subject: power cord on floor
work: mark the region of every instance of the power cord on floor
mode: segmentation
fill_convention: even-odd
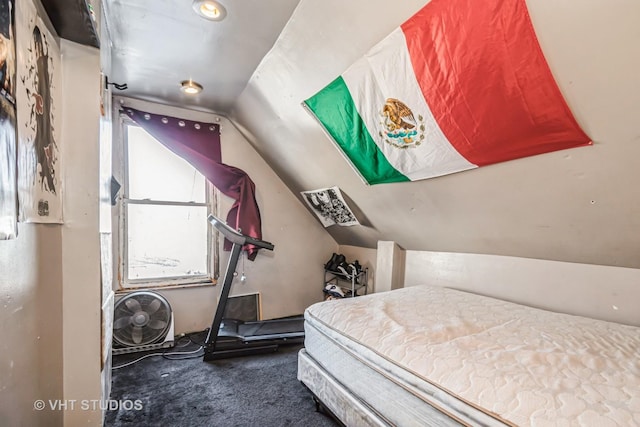
[[[196,341],[191,335],[201,334],[204,332],[194,332],[180,337],[174,347],[185,347],[191,343],[198,345],[200,347],[196,350],[185,352],[170,352],[167,350],[161,353],[156,353],[148,354],[129,362],[117,366],[113,366],[112,370],[120,369],[134,364],[149,357],[160,356],[169,360],[185,360],[204,356],[204,343]],[[186,344],[180,345],[180,342],[185,339],[189,339]],[[171,357],[169,356],[188,356],[186,357]]]
[[[200,352],[204,349],[201,345],[197,350],[192,351],[188,352],[178,352],[166,353],[166,352],[162,354],[163,358],[167,359],[168,360],[183,360],[196,358],[204,356],[204,352]],[[174,356],[177,355],[192,355],[188,357],[177,357],[179,358],[172,357],[168,357],[170,356]]]
[[[205,343],[197,340],[193,338],[193,335],[201,334],[201,332],[196,332],[198,333],[194,333],[186,335],[186,336],[190,341],[192,343],[200,346],[203,347],[205,346]],[[208,329],[207,330],[208,332]]]

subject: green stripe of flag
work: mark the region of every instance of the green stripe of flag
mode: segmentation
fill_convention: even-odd
[[[373,140],[365,124],[357,110],[350,93],[342,77],[339,77],[315,95],[304,102],[314,114],[334,140],[369,184],[400,182],[410,181],[407,177],[392,167],[382,152]]]

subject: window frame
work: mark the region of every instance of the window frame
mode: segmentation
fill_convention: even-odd
[[[157,277],[138,279],[128,278],[128,209],[129,205],[182,206],[194,207],[203,206],[207,208],[207,214],[217,214],[219,198],[218,190],[205,178],[205,202],[183,202],[143,199],[130,199],[129,194],[129,163],[128,152],[129,140],[128,127],[135,126],[140,126],[124,114],[120,114],[120,137],[118,142],[121,155],[121,170],[123,182],[117,208],[118,216],[119,240],[118,246],[119,258],[118,291],[128,291],[146,289],[160,289],[178,287],[191,287],[216,285],[219,274],[219,238],[218,233],[213,233],[212,227],[207,226],[207,272],[203,275],[192,275],[165,277]]]

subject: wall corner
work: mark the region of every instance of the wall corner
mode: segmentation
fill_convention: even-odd
[[[383,292],[404,287],[405,266],[406,256],[406,251],[393,241],[379,241],[377,247],[377,257],[375,283],[375,292]]]

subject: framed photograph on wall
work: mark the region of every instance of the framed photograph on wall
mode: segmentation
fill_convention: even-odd
[[[340,189],[336,186],[333,187],[301,192],[304,199],[307,204],[313,211],[319,219],[324,227],[327,227],[336,224],[342,226],[360,225],[358,221],[342,196]]]

